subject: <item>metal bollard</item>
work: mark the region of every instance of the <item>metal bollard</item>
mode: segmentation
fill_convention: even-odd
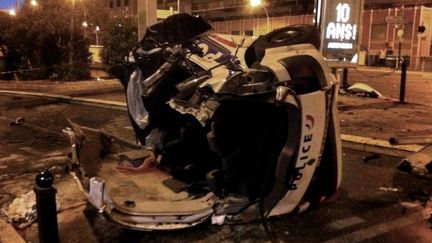
[[[404,60],[402,61],[401,74],[400,91],[399,102],[401,103],[405,103],[405,98],[406,84],[407,66],[406,60]]]
[[[56,200],[55,195],[57,191],[52,186],[54,179],[53,175],[48,171],[43,171],[36,176],[36,184],[34,188],[36,199],[37,215],[38,221],[39,239],[40,243],[55,243],[59,242],[58,226],[57,217],[56,204]]]
[[[342,81],[342,87],[345,91],[346,90],[349,88],[348,79],[348,68],[344,68],[343,70]]]

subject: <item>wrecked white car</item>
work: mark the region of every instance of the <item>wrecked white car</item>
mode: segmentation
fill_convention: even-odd
[[[73,145],[72,155],[74,172],[91,203],[113,221],[130,228],[145,230],[170,230],[190,227],[208,221],[221,224],[229,220],[244,220],[248,218],[267,218],[272,216],[302,211],[311,206],[320,204],[335,193],[341,183],[341,148],[336,103],[337,84],[315,44],[320,42],[314,27],[303,25],[285,27],[256,38],[243,38],[211,33],[211,27],[199,17],[177,14],[148,28],[139,48],[133,51],[128,59],[129,73],[123,81],[125,87],[129,114],[138,142],[133,144],[101,131],[72,124],[72,130],[67,130]]]

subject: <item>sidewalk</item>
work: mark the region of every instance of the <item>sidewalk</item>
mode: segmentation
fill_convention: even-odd
[[[340,125],[342,133],[368,137],[376,139],[388,140],[391,136],[411,136],[432,135],[432,106],[409,103],[402,104],[392,99],[375,98],[359,97],[351,95],[339,95],[338,103],[340,119]]]
[[[61,95],[76,96],[84,96],[96,94],[101,94],[113,92],[118,91],[122,91],[123,88],[119,81],[115,79],[107,79],[105,80],[94,80],[74,82],[66,82],[45,80],[27,81],[10,81],[0,80],[0,90],[9,90],[22,91],[44,93]]]

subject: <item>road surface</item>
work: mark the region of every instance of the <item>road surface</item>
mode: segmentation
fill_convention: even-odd
[[[134,138],[126,113],[101,108],[67,104],[38,99],[0,96],[0,204],[5,209],[14,198],[32,190],[35,176],[42,168],[50,168],[55,174],[55,185],[62,209],[58,214],[60,237],[63,242],[245,242],[264,242],[270,239],[259,221],[245,224],[217,226],[203,225],[189,230],[167,233],[158,232],[154,233],[134,231],[122,228],[106,220],[87,204],[75,185],[70,175],[64,172],[66,154],[69,145],[68,138],[60,131],[68,125],[66,118],[83,125],[92,127],[103,128],[133,142]],[[343,183],[337,196],[318,209],[310,210],[300,214],[284,216],[268,220],[271,229],[279,240],[287,242],[432,242],[432,230],[422,215],[425,203],[432,194],[432,185],[429,180],[417,178],[409,174],[398,172],[395,167],[401,159],[395,157],[381,156],[363,163],[362,158],[371,154],[345,149],[344,156]],[[37,242],[37,223],[19,231],[26,241]],[[13,121],[19,121],[18,116],[22,118],[15,126]]]

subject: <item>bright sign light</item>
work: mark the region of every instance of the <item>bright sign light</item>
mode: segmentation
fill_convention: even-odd
[[[359,24],[362,6],[362,0],[328,0],[324,2],[320,13],[323,15],[323,20],[321,28],[322,35],[321,37],[322,43],[321,47],[324,57],[329,60],[334,60],[346,62],[351,62],[357,52],[358,44]]]
[[[355,40],[357,32],[357,25],[349,23],[350,17],[350,6],[346,3],[339,3],[336,8],[337,15],[336,22],[329,22],[327,26],[326,33],[326,39],[334,40],[335,39],[343,41],[346,40]],[[330,42],[327,48],[330,48]]]

